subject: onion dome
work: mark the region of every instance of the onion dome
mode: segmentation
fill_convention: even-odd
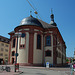
[[[42,24],[41,24],[37,18],[34,18],[31,14],[29,17],[25,18],[21,21],[20,26],[23,25],[31,25],[38,26],[43,28]]]
[[[51,16],[50,15],[51,19],[51,20],[50,24],[56,26],[57,26],[55,22],[54,21],[54,15],[52,13]]]

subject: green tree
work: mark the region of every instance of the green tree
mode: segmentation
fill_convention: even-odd
[[[66,59],[66,63],[69,63],[69,59]]]

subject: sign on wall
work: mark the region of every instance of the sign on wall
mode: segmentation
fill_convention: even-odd
[[[49,62],[46,62],[46,68],[49,68]]]

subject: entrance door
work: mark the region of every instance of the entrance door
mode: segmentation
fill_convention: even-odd
[[[3,59],[0,59],[0,65],[3,64]]]

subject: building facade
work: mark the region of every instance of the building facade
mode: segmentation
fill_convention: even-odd
[[[34,65],[38,66],[43,65],[47,62],[50,62],[50,64],[57,65],[61,65],[66,63],[66,46],[64,41],[60,33],[56,23],[54,21],[54,16],[55,15],[51,14],[51,20],[50,24],[47,23],[43,21],[36,18],[34,18],[31,14],[29,17],[25,18],[21,21],[20,25],[13,29],[15,30],[7,34],[11,35],[10,36],[10,44],[9,59],[9,64],[13,64],[15,62],[16,58],[15,57],[16,49],[17,47],[17,52],[18,54],[17,59],[17,63],[19,63],[21,65]],[[17,36],[14,35],[17,33],[22,33],[22,35],[17,37]]]
[[[9,51],[9,39],[5,37],[1,36],[0,37],[0,64],[6,64],[7,61],[8,63]]]

